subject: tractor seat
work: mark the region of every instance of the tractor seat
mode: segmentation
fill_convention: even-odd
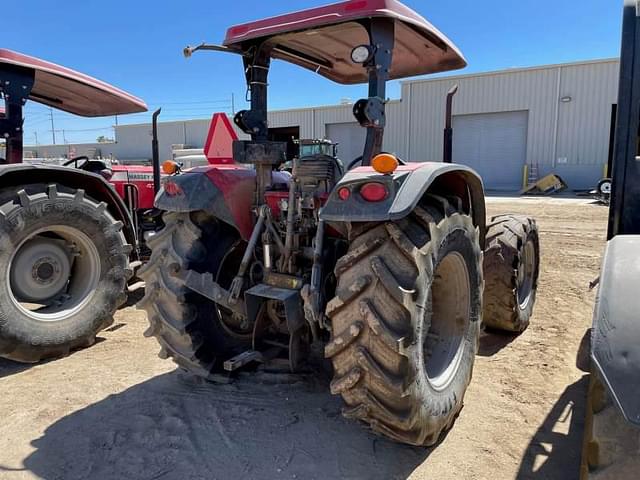
[[[105,162],[101,160],[95,160],[93,159],[86,162],[82,167],[83,170],[93,173],[100,174],[104,170],[109,170],[109,168]]]

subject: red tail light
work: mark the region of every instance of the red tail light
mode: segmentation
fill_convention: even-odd
[[[183,195],[183,192],[180,186],[174,182],[170,181],[167,181],[164,185],[164,191],[170,196],[174,196]]]
[[[384,184],[378,183],[367,183],[360,188],[360,194],[365,201],[372,202],[379,202],[384,200],[388,197],[388,192],[387,188]]]
[[[344,187],[343,187],[338,190],[338,195],[341,200],[345,201],[349,199],[351,194],[350,190],[348,188]]]

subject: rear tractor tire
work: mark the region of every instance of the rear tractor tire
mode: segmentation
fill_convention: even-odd
[[[376,225],[352,239],[348,253],[338,261],[335,270],[338,281],[336,296],[326,307],[332,326],[332,338],[325,348],[325,355],[332,360],[335,375],[330,387],[333,394],[341,394],[346,404],[343,415],[367,422],[374,431],[400,442],[419,446],[435,444],[443,431],[451,427],[461,408],[465,392],[470,381],[479,338],[482,310],[482,258],[478,231],[469,215],[451,206],[462,203],[434,196],[429,198],[408,217],[399,221]]]
[[[501,215],[493,217],[487,229],[486,248],[484,254],[484,273],[485,283],[483,320],[487,327],[508,332],[522,333],[529,325],[535,302],[539,274],[540,252],[538,228],[535,221],[529,217],[513,215]]]
[[[0,190],[0,321],[0,356],[14,361],[33,363],[48,358],[65,356],[71,351],[94,343],[96,334],[113,322],[113,313],[126,299],[126,282],[131,276],[128,259],[133,247],[127,243],[122,231],[123,225],[109,214],[106,203],[100,203],[86,196],[83,190],[73,190],[57,184],[36,184],[23,186],[17,193],[15,188]]]
[[[146,295],[138,304],[138,308],[146,310],[150,325],[144,336],[156,338],[161,347],[159,356],[164,359],[171,358],[181,368],[209,380],[216,380],[223,361],[251,346],[251,329],[244,319],[223,309],[214,302],[188,289],[181,277],[174,275],[175,270],[212,274],[215,281],[228,288],[238,268],[245,244],[238,239],[237,233],[225,224],[201,212],[189,213],[170,213],[163,214],[165,228],[149,239],[148,245],[152,252],[149,262],[140,269],[138,275],[146,281]]]

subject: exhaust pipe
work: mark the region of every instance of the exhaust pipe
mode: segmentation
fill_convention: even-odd
[[[159,152],[158,135],[157,124],[158,118],[161,112],[161,108],[160,108],[154,112],[152,118],[152,157],[153,179],[154,194],[157,195],[160,189],[161,183],[160,161],[159,156]]]
[[[446,106],[446,110],[444,136],[443,159],[443,163],[452,163],[453,134],[452,121],[452,112],[453,98],[456,94],[458,90],[458,85],[454,85],[447,93]]]

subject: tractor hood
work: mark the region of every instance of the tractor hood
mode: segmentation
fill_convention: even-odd
[[[25,69],[33,72],[34,78],[34,85],[28,99],[74,114],[89,117],[108,116],[112,115],[145,112],[148,108],[142,100],[106,83],[86,75],[52,63],[6,49],[0,49],[0,70],[5,66]]]
[[[366,70],[351,61],[351,51],[356,46],[369,43],[369,35],[360,20],[377,17],[382,17],[395,20],[395,45],[390,73],[390,79],[455,70],[466,67],[466,61],[461,53],[450,40],[420,15],[396,0],[353,0],[297,12],[231,27],[227,32],[224,45],[233,51],[244,52],[254,43],[268,41],[275,47],[271,56],[314,71],[338,83],[345,84],[367,83],[368,79]]]

